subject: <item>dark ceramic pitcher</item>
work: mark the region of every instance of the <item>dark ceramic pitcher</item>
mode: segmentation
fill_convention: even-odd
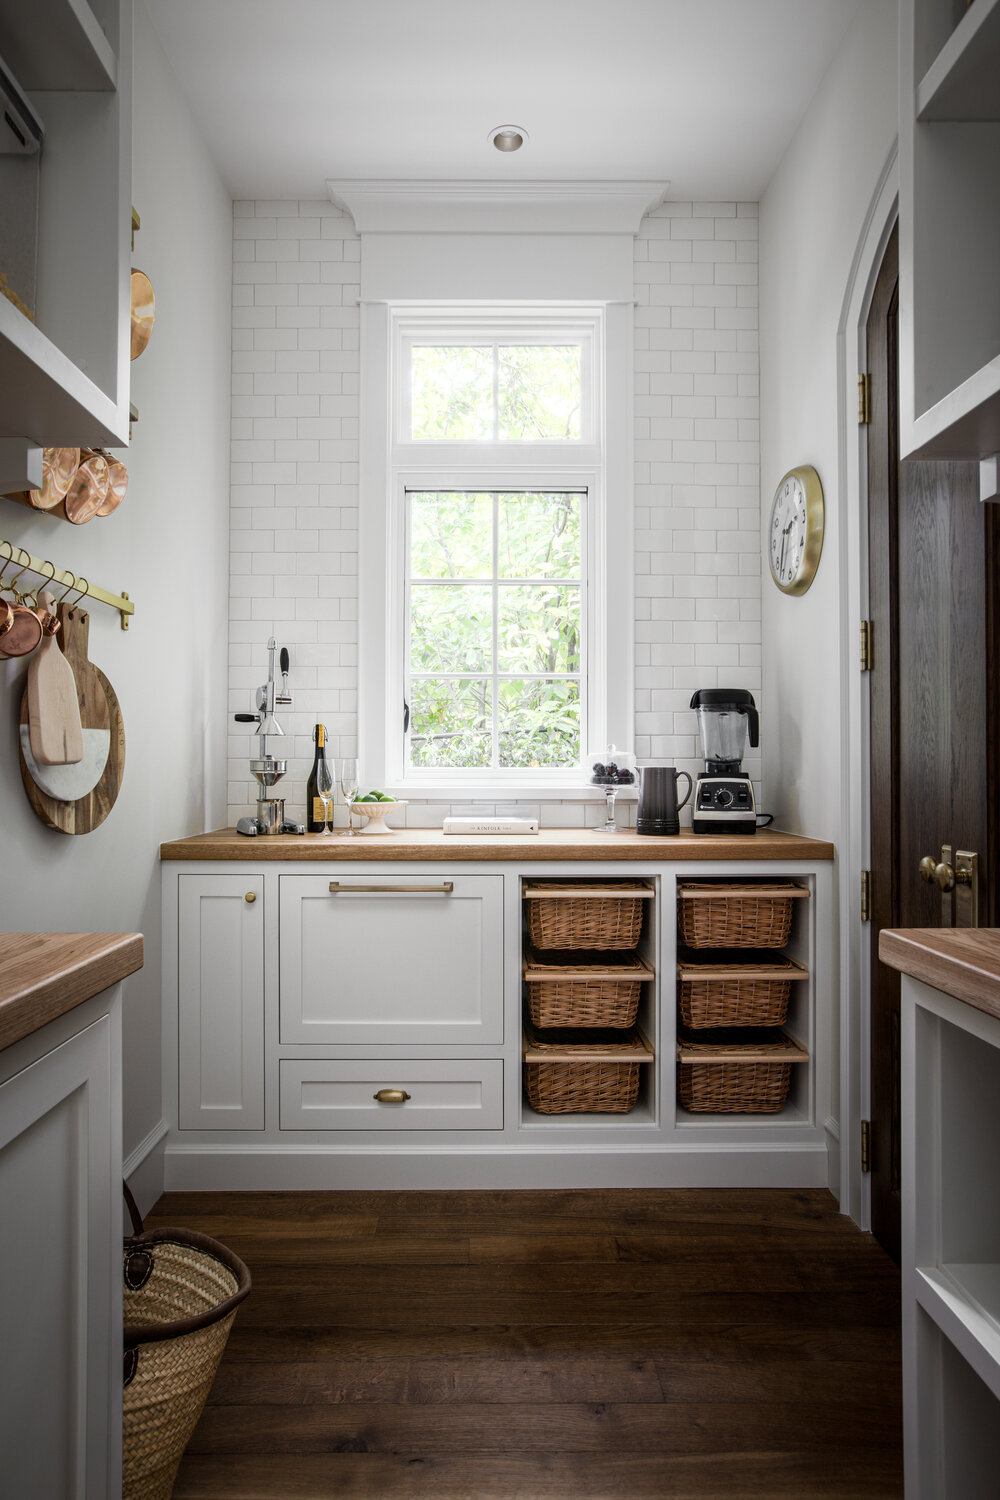
[[[679,810],[685,806],[691,795],[692,783],[690,775],[683,771],[678,772],[674,767],[649,766],[638,769],[640,784],[636,830],[638,834],[654,836],[675,835],[679,833]],[[683,777],[687,782],[687,791],[679,803],[677,797],[677,777]]]

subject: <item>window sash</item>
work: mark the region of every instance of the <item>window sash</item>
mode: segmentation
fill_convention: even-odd
[[[493,778],[532,778],[573,775],[582,771],[591,731],[588,683],[592,671],[589,648],[593,634],[590,609],[592,590],[588,588],[591,524],[590,494],[587,486],[556,486],[521,483],[487,487],[481,484],[440,486],[406,485],[401,496],[403,506],[404,594],[400,620],[403,702],[412,703],[412,683],[422,681],[490,682],[490,764],[471,767],[414,765],[411,754],[412,718],[401,736],[401,763],[403,778],[408,782]],[[580,627],[579,670],[547,673],[499,670],[500,593],[506,588],[558,586],[564,584],[578,590]],[[413,671],[411,660],[412,586],[423,588],[473,586],[491,590],[491,668],[466,672]],[[492,568],[490,576],[430,579],[412,572],[412,495],[427,494],[489,494],[492,502]],[[505,767],[500,764],[500,688],[504,682],[544,681],[577,683],[578,687],[580,745],[577,761],[546,767]],[[574,495],[580,502],[580,565],[576,576],[508,577],[499,573],[499,536],[500,496],[509,494]]]

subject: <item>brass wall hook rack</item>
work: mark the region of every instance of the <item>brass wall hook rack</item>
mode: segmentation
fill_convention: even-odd
[[[49,560],[37,558],[22,548],[5,540],[0,540],[0,548],[10,553],[10,561],[19,564],[23,571],[34,573],[47,584],[66,585],[66,592],[79,591],[79,600],[88,597],[116,609],[120,614],[122,629],[128,631],[130,618],[135,613],[135,605],[127,593],[116,594],[106,590],[71,572],[56,568]]]

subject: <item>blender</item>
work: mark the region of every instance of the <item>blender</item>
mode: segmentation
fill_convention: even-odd
[[[284,799],[267,795],[287,771],[287,760],[273,757],[268,751],[267,740],[269,736],[283,736],[284,732],[274,716],[275,704],[290,704],[292,700],[288,686],[289,656],[286,648],[280,648],[280,669],[282,676],[282,691],[277,693],[275,679],[275,653],[277,649],[275,640],[272,636],[268,641],[268,681],[256,690],[257,711],[253,713],[235,713],[235,722],[256,724],[259,754],[250,759],[250,769],[262,790],[256,801],[257,817],[242,817],[237,822],[237,833],[248,835],[304,834],[304,825],[284,819]]]
[[[755,799],[749,774],[741,769],[748,731],[750,746],[759,745],[759,717],[752,694],[744,689],[700,689],[694,693],[689,706],[697,713],[705,770],[696,780],[692,824],[694,833],[753,834],[757,825]]]

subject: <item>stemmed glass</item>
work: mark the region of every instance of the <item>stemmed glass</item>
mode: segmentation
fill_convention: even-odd
[[[352,804],[357,795],[359,788],[359,763],[357,757],[346,757],[339,760],[338,765],[339,786],[348,808],[349,826],[346,836],[356,836],[353,824]]]
[[[329,826],[330,810],[335,788],[335,781],[333,770],[324,757],[317,766],[316,785],[316,793],[322,801],[324,808],[324,826],[321,831],[321,835],[331,835],[333,831]]]

